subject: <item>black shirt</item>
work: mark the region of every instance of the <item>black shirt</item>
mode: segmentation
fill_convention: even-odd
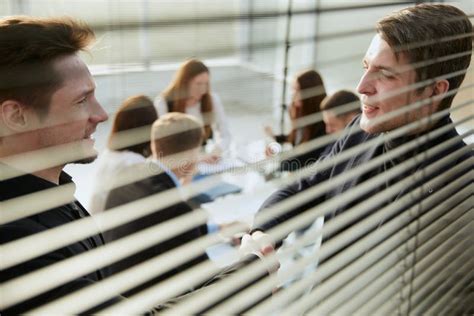
[[[89,215],[82,205],[73,198],[74,186],[71,186],[70,197],[71,202],[34,215],[1,225],[0,232],[0,240],[2,244],[69,223]],[[104,240],[101,234],[94,236],[67,246],[10,268],[1,272],[0,281],[3,283],[36,270],[86,252],[104,245]],[[53,301],[58,298],[76,291],[81,288],[95,283],[109,275],[108,268],[97,270],[33,298],[9,307],[5,310],[0,311],[0,315],[15,315],[27,312],[35,308]],[[4,202],[14,198],[20,198],[28,194],[54,188],[58,185],[32,175],[28,174],[19,177],[0,181],[0,201]],[[207,281],[205,285],[211,285],[232,274],[257,259],[256,255],[249,255],[243,260],[221,271]],[[119,296],[84,312],[84,314],[92,314],[123,299]],[[63,172],[60,178],[60,185],[67,184],[72,184],[71,178]],[[162,303],[161,308],[172,306],[174,302],[178,302],[187,295]],[[4,165],[0,164],[2,175],[4,170],[11,169]],[[260,275],[256,279],[266,276],[266,271]],[[250,282],[243,287],[250,286],[254,282]],[[2,208],[1,211],[9,211]],[[204,287],[198,290],[205,290]]]
[[[1,225],[0,232],[0,243],[5,244],[15,240],[36,234],[62,225],[71,223],[84,217],[90,216],[81,204],[73,198],[75,187],[69,175],[62,171],[58,185],[30,174],[25,174],[18,177],[0,181],[0,201],[4,202],[18,197],[21,204],[21,197],[32,193],[36,193],[44,190],[57,188],[61,185],[69,184],[70,188],[66,189],[67,196],[65,200],[70,200],[70,202],[60,206],[23,218]],[[72,243],[62,248],[54,250],[48,253],[1,271],[0,279],[2,283],[24,275],[28,273],[97,248],[105,244],[101,233],[83,240]],[[1,313],[16,314],[25,312],[78,289],[103,279],[108,274],[106,269],[100,269],[40,295],[11,307]],[[0,164],[0,169],[4,175],[4,171],[10,171],[8,166]],[[8,212],[8,210],[2,208],[2,212]]]

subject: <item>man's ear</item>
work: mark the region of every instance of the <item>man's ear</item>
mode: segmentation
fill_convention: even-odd
[[[445,79],[443,79],[435,82],[435,83],[432,87],[432,93],[431,97],[436,98],[436,102],[435,100],[432,105],[434,108],[432,109],[434,114],[434,112],[438,111],[439,107],[443,100],[442,97],[448,92],[449,88],[449,81]]]
[[[0,109],[3,121],[6,126],[10,129],[18,132],[26,130],[28,127],[28,118],[25,107],[17,101],[13,100],[5,100],[0,105]]]
[[[449,89],[449,81],[445,79],[440,80],[436,81],[435,86],[434,84],[433,96],[439,96],[443,95],[447,93]]]

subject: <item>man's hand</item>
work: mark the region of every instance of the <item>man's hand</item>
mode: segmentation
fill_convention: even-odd
[[[265,256],[274,252],[275,252],[275,246],[272,241],[269,235],[264,233],[260,231],[255,231],[252,235],[246,234],[242,237],[242,246],[240,247],[241,251],[243,247],[250,247],[253,251],[257,251]]]
[[[229,242],[234,246],[238,246],[241,244],[241,240],[246,231],[250,229],[248,225],[244,222],[237,221],[233,221],[231,222],[218,225],[219,229],[219,233],[222,237],[225,240]],[[236,230],[238,226],[239,231],[237,233]],[[230,229],[234,227],[236,228],[234,229]],[[231,232],[228,231],[230,230]]]
[[[239,251],[242,257],[251,254],[257,255],[260,258],[268,263],[267,269],[269,273],[274,273],[279,269],[280,265],[275,255],[275,248],[270,236],[260,231],[257,231],[251,234],[245,234],[242,238],[241,245]],[[268,262],[268,257],[271,259]]]
[[[242,238],[241,244],[240,251],[244,253],[246,252],[249,253],[258,252],[264,255],[267,255],[272,253],[275,251],[273,242],[271,240],[270,236],[260,231],[256,231],[251,235],[246,233]]]

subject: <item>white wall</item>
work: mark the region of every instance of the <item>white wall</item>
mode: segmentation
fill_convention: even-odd
[[[99,26],[104,30],[97,33],[98,41],[87,58],[90,65],[112,65],[119,63],[118,69],[123,69],[123,64],[139,64],[146,60],[160,66],[171,62],[178,63],[187,57],[194,56],[208,60],[224,57],[233,62],[228,66],[215,71],[215,85],[219,90],[235,92],[225,93],[227,107],[247,107],[255,113],[270,112],[273,106],[275,126],[279,120],[283,83],[284,43],[287,20],[286,13],[289,0],[62,0],[0,0],[0,15],[22,13],[38,15],[69,15],[83,19],[94,26]],[[322,74],[328,93],[342,88],[354,90],[362,72],[361,60],[374,32],[316,41],[310,40],[316,36],[330,37],[334,34],[372,28],[377,20],[387,14],[406,5],[396,5],[397,1],[386,1],[394,4],[386,7],[346,11],[326,12],[319,14],[293,14],[291,25],[291,47],[289,53],[289,78],[299,71],[308,68],[315,68]],[[115,106],[128,95],[139,92],[154,95],[168,83],[175,69],[152,71],[153,67],[140,74],[119,74],[96,78],[103,88],[105,106]],[[117,28],[108,30],[103,27],[111,23],[115,24],[144,21],[154,22],[173,21],[177,23],[191,19],[224,15],[245,15],[251,12],[256,15],[252,20],[244,18],[222,23],[205,23],[164,26],[157,28],[136,28],[132,30]],[[372,3],[374,1],[318,0],[293,0],[293,11]],[[448,1],[471,14],[474,10],[474,0]],[[242,71],[248,74],[254,72],[256,77],[263,80],[247,80],[241,76]],[[259,18],[259,14],[265,14],[271,12],[280,12],[279,17]],[[240,61],[244,68],[231,68]],[[291,97],[287,88],[287,103]],[[469,94],[468,90],[460,96]],[[469,76],[466,82],[473,79]]]
[[[362,73],[361,61],[375,31],[363,34],[341,37],[331,36],[340,33],[348,33],[352,31],[374,28],[376,21],[384,16],[407,6],[403,4],[397,4],[398,1],[385,1],[393,5],[375,8],[345,11],[324,12],[318,15],[307,16],[303,15],[293,15],[291,39],[294,43],[303,38],[310,38],[314,36],[330,37],[316,42],[311,41],[301,44],[293,45],[290,50],[289,59],[289,78],[302,69],[313,67],[322,74],[328,94],[340,89],[348,89],[354,91]],[[269,72],[274,77],[275,83],[272,91],[275,123],[279,121],[282,82],[280,77],[283,70],[284,27],[286,26],[286,16],[254,22],[252,44],[268,41],[278,42],[273,49],[255,49],[254,53],[249,57],[249,61],[258,69]],[[372,4],[370,0],[361,1],[327,0],[311,1],[295,0],[295,11],[299,8],[305,8],[309,9],[317,7],[324,8],[362,4]],[[257,11],[266,12],[274,10],[285,12],[288,0],[273,1],[269,6],[264,6],[264,0],[256,1]],[[462,9],[468,14],[474,14],[474,0],[459,0],[457,1],[444,1]],[[473,97],[472,88],[460,92],[454,104]],[[468,115],[474,111],[472,107],[459,112],[452,116],[456,119]],[[472,75],[468,74],[463,86],[472,85]],[[287,102],[289,102],[290,94],[288,88],[287,93]]]
[[[0,14],[25,14],[39,16],[48,16],[67,15],[84,20],[94,28],[98,29],[97,36],[99,40],[92,51],[94,56],[92,63],[97,64],[128,63],[141,62],[148,58],[150,62],[156,62],[160,63],[178,61],[191,57],[206,58],[236,56],[238,52],[237,41],[238,20],[215,23],[204,22],[196,23],[183,23],[190,20],[223,15],[237,15],[239,11],[240,0],[228,0],[224,1],[216,0],[0,0],[3,5],[0,9]],[[158,27],[147,27],[140,28],[140,23],[145,21],[152,23],[159,23],[170,22],[169,26],[158,24]],[[129,30],[125,25],[131,23],[136,25]]]
[[[373,28],[377,20],[389,13],[406,6],[397,4],[398,1],[388,1],[395,4],[386,7],[345,11],[325,12],[318,14],[296,14],[292,16],[290,40],[292,44],[289,52],[287,94],[286,103],[290,103],[290,85],[291,77],[302,70],[313,68],[320,72],[324,80],[327,92],[331,93],[339,89],[349,89],[354,90],[362,72],[361,61],[374,32],[364,34],[341,37],[331,36],[335,34]],[[249,45],[257,45],[248,60],[253,67],[262,71],[269,72],[274,78],[275,82],[272,93],[273,97],[274,121],[279,122],[282,93],[282,80],[284,60],[284,46],[287,17],[283,14],[279,17],[270,19],[259,19],[253,23],[252,39]],[[347,1],[321,0],[316,1],[308,0],[294,0],[293,8],[295,12],[320,8],[351,5],[365,2]],[[285,14],[289,0],[269,1],[258,0],[254,2],[254,12],[268,12],[277,11]],[[269,42],[273,44],[267,48],[259,48],[259,44]],[[330,37],[316,41],[313,40],[315,36]],[[366,4],[371,2],[365,0]]]

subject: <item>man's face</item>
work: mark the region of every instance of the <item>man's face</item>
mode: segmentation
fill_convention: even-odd
[[[432,88],[425,88],[421,93],[414,89],[410,89],[404,92],[399,90],[416,83],[416,72],[409,64],[406,58],[403,54],[399,54],[398,61],[393,51],[386,41],[381,38],[380,35],[376,35],[373,39],[363,61],[365,72],[360,81],[357,90],[361,94],[362,108],[362,115],[360,123],[360,127],[367,133],[379,133],[389,131],[415,121],[423,117],[428,115],[426,108],[412,110],[380,123],[373,123],[373,120],[380,117],[385,114],[413,103],[430,97],[432,93]],[[393,96],[385,98],[390,92]]]
[[[43,118],[33,116],[36,127],[35,140],[37,148],[42,148],[67,144],[73,145],[73,150],[77,150],[79,155],[85,157],[76,162],[86,163],[93,161],[97,154],[94,148],[94,141],[92,137],[98,123],[105,121],[108,118],[106,113],[96,99],[94,94],[95,90],[95,84],[91,75],[87,67],[81,59],[75,55],[70,55],[60,58],[54,62],[55,69],[61,73],[63,79],[60,88],[53,93],[50,101],[48,114]]]

